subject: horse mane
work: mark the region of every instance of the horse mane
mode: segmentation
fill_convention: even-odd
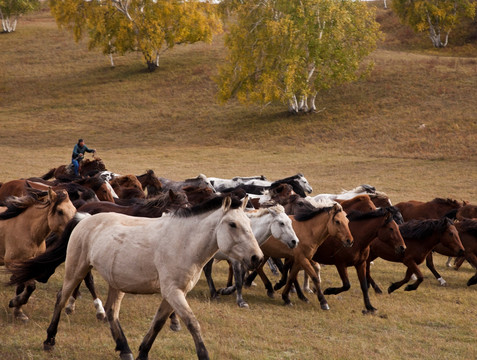
[[[53,168],[51,169],[45,174],[41,176],[39,177],[44,180],[48,180],[54,177],[54,174],[56,170],[56,168]]]
[[[363,213],[363,212],[358,211],[354,211],[350,212],[347,216],[350,222],[351,221],[358,221],[377,218],[389,215],[392,215],[392,212],[387,208],[378,208],[378,209],[368,212]],[[386,224],[390,222],[393,218],[392,216],[388,216],[390,217],[386,220]]]
[[[402,237],[405,238],[423,239],[432,235],[435,231],[441,232],[445,231],[450,225],[453,225],[453,221],[448,218],[444,217],[440,219],[416,220],[411,220],[399,226]]]
[[[206,200],[203,202],[190,208],[181,208],[175,211],[173,215],[178,217],[185,218],[206,213],[212,211],[219,209],[222,205],[224,197],[218,196]],[[232,209],[236,209],[240,207],[243,203],[237,198],[232,196],[231,199],[232,200],[231,207]]]
[[[87,178],[81,179],[74,182],[75,183],[84,186],[90,187],[92,190],[97,191],[105,182],[105,180],[99,177],[89,177]]]
[[[367,184],[362,184],[351,190],[342,190],[341,194],[344,194],[350,192],[359,193],[363,192],[369,194],[376,194],[376,190],[375,187]]]
[[[284,213],[285,211],[284,207],[281,205],[277,204],[271,201],[269,205],[268,203],[263,207],[261,207],[258,209],[250,211],[247,212],[247,216],[257,218],[261,217],[270,213],[270,209],[274,210],[278,213]]]
[[[324,212],[328,212],[336,205],[342,206],[337,203],[327,199],[319,201],[315,201],[316,205],[311,208],[298,208],[294,215],[295,220],[300,222],[309,220]]]
[[[431,201],[430,202],[438,204],[447,205],[458,208],[459,207],[461,207],[461,204],[456,200],[448,198],[444,199],[445,198],[435,198]]]
[[[467,233],[472,236],[477,238],[477,220],[469,219],[465,219],[461,221],[460,220],[459,232]]]
[[[6,206],[7,208],[4,212],[0,213],[0,220],[7,220],[18,216],[32,206],[36,205],[40,205],[46,207],[52,203],[47,199],[45,200],[49,192],[31,188],[27,188],[27,195],[20,197],[11,196],[6,201]],[[67,198],[67,194],[61,190],[55,194],[57,194],[56,200],[51,211],[56,211],[57,206],[61,203]]]

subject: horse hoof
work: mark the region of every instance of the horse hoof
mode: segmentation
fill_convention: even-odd
[[[50,340],[52,341],[45,340],[47,341],[44,341],[43,346],[44,351],[52,351],[54,349],[55,343],[54,339]]]
[[[177,332],[181,331],[181,325],[178,323],[171,323],[170,325],[170,329],[175,332]]]
[[[267,291],[267,296],[270,298],[274,298],[274,292],[272,291]]]
[[[68,316],[69,315],[73,314],[74,310],[74,308],[70,307],[65,307],[65,312]]]
[[[120,354],[120,359],[123,360],[134,360],[134,358],[132,354],[133,353],[123,353],[125,354]]]
[[[373,308],[374,309],[370,309],[362,310],[362,314],[365,315],[369,315],[369,314],[373,315],[376,314],[377,309]]]
[[[243,308],[248,309],[249,307],[248,303],[244,302],[240,302],[239,304],[238,302],[238,306],[241,308]]]
[[[284,305],[287,306],[292,307],[295,305],[291,302],[285,302]]]
[[[330,308],[328,304],[326,302],[325,304],[321,304],[321,309],[324,310],[330,310]]]
[[[309,288],[305,288],[304,291],[310,294],[314,294],[314,291],[313,290]]]
[[[98,321],[105,321],[106,319],[106,315],[103,311],[103,313],[99,312],[101,313],[96,313],[96,317]]]

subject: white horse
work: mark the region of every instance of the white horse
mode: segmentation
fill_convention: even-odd
[[[374,186],[366,185],[361,185],[351,190],[344,190],[339,194],[319,194],[315,196],[306,198],[310,200],[318,201],[322,199],[339,200],[349,200],[357,196],[367,194],[372,198],[374,197],[385,198],[388,203],[388,207],[393,205],[385,193],[376,190]]]
[[[298,245],[299,241],[293,229],[292,222],[281,205],[276,205],[271,207],[250,211],[246,211],[246,215],[250,218],[253,232],[256,239],[260,247],[272,235],[292,249]],[[235,284],[224,289],[220,289],[218,293],[224,295],[228,295],[237,290],[237,303],[239,307],[248,308],[249,306],[242,296],[243,279],[245,274],[245,270],[241,262],[231,258],[219,251],[209,263],[204,268],[204,273],[206,277],[212,297],[216,297],[217,293],[211,275],[213,261],[228,260],[232,266],[235,280]]]
[[[262,174],[261,176],[257,176],[243,177],[238,176],[231,179],[226,179],[214,177],[209,177],[207,178],[212,185],[215,189],[215,190],[220,192],[221,191],[225,189],[232,188],[245,183],[248,181],[257,180],[266,180],[266,179]]]
[[[189,209],[183,209],[174,215],[157,218],[138,218],[115,213],[103,213],[86,217],[78,223],[71,233],[66,256],[64,282],[57,301],[44,345],[45,351],[53,348],[62,309],[73,291],[93,266],[110,285],[106,305],[107,316],[121,359],[132,360],[133,356],[119,322],[120,305],[125,293],[150,294],[161,292],[163,299],[149,330],[140,346],[138,359],[147,359],[149,351],[158,333],[173,310],[183,320],[194,338],[198,359],[210,359],[203,341],[199,324],[186,300],[186,295],[197,283],[203,266],[210,260],[219,249],[226,255],[251,267],[257,267],[264,257],[258,245],[250,226],[250,221],[243,210],[248,199],[243,202],[226,197],[213,199],[199,206]]]

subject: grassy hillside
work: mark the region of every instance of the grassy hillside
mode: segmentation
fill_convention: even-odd
[[[429,200],[437,196],[468,200],[477,204],[477,116],[477,53],[474,43],[457,43],[439,53],[427,47],[421,37],[403,35],[404,27],[394,27],[395,19],[389,11],[379,10],[378,16],[388,36],[370,58],[376,66],[368,79],[333,89],[320,95],[318,114],[290,117],[281,106],[246,107],[234,102],[221,106],[215,102],[215,86],[211,79],[224,56],[223,37],[217,36],[211,45],[178,46],[164,55],[159,69],[153,73],[146,72],[140,55],[134,54],[116,58],[116,68],[110,68],[108,58],[95,51],[88,52],[86,42],[74,43],[71,34],[59,30],[47,11],[22,18],[15,34],[0,34],[0,181],[42,174],[50,168],[69,162],[72,148],[78,138],[83,137],[88,145],[97,149],[109,169],[121,173],[143,173],[150,167],[161,176],[178,179],[204,174],[222,177],[264,174],[272,180],[302,171],[314,188],[314,193],[339,191],[368,183],[387,193],[394,202],[411,199]],[[294,308],[283,307],[280,298],[268,299],[261,284],[243,293],[251,307],[250,311],[238,310],[232,297],[224,297],[217,303],[209,301],[205,281],[201,280],[189,296],[191,305],[202,326],[205,342],[213,359],[392,359],[413,358],[426,359],[475,358],[476,287],[466,288],[465,283],[474,272],[467,264],[458,272],[444,268],[444,257],[436,257],[437,266],[449,283],[447,288],[440,287],[427,269],[421,266],[426,278],[418,291],[410,293],[400,290],[391,295],[376,296],[371,292],[371,301],[380,310],[376,316],[361,316],[362,299],[354,270],[350,269],[352,288],[348,293],[327,297],[332,311],[323,313],[314,297],[309,305],[297,302]],[[106,325],[96,323],[89,295],[85,289],[76,314],[61,320],[57,349],[51,354],[44,354],[41,348],[62,276],[62,269],[49,284],[40,285],[26,309],[33,319],[27,326],[15,323],[7,306],[14,289],[0,287],[0,359],[115,359],[114,345]],[[159,296],[130,296],[125,297],[121,318],[125,332],[135,353],[159,303]],[[158,336],[150,358],[193,359],[195,355],[192,339],[187,331],[176,334],[167,329]],[[404,275],[404,266],[377,260],[373,270],[378,282],[384,288]],[[335,268],[325,266],[322,277],[325,287],[340,284]],[[225,282],[226,268],[221,263],[216,270],[219,285]],[[101,299],[106,299],[106,285],[97,277]],[[1,274],[0,281],[5,283],[7,275]]]

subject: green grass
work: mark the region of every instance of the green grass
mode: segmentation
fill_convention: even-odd
[[[71,34],[59,30],[47,11],[22,18],[14,34],[0,36],[0,182],[43,174],[52,167],[69,162],[72,148],[79,136],[98,151],[108,169],[120,173],[143,173],[150,167],[160,176],[181,180],[202,173],[211,176],[226,177],[263,174],[273,180],[302,171],[314,188],[314,194],[339,191],[368,183],[387,193],[394,203],[410,199],[429,200],[437,196],[477,202],[477,125],[476,116],[477,53],[475,45],[459,38],[442,52],[437,53],[416,36],[407,36],[404,27],[392,27],[396,20],[389,11],[379,10],[378,17],[387,36],[370,58],[376,64],[369,78],[322,93],[318,103],[320,113],[304,116],[290,117],[279,104],[263,108],[247,107],[234,102],[219,106],[215,100],[216,87],[211,78],[226,55],[221,36],[216,37],[211,45],[203,44],[176,47],[162,56],[160,69],[153,73],[146,72],[140,55],[134,54],[116,58],[116,68],[110,68],[108,58],[95,51],[88,52],[86,42],[74,43]],[[435,262],[450,286],[441,288],[422,265],[425,280],[417,292],[408,293],[401,289],[390,295],[377,296],[371,293],[371,301],[379,310],[377,316],[362,316],[363,303],[354,269],[349,269],[352,287],[348,293],[327,297],[332,311],[322,312],[315,297],[306,305],[293,298],[295,307],[284,307],[278,293],[275,299],[268,299],[261,283],[243,293],[252,308],[248,311],[237,308],[234,297],[222,297],[219,302],[210,302],[205,280],[201,279],[188,298],[202,328],[206,345],[213,359],[404,359],[475,359],[475,287],[468,288],[464,285],[474,272],[467,264],[458,272],[444,268],[444,258],[438,256]],[[85,289],[74,315],[62,317],[55,352],[46,355],[41,348],[63,274],[61,269],[47,285],[40,284],[26,308],[32,320],[26,325],[16,324],[7,303],[14,293],[12,288],[0,287],[0,359],[117,359],[108,326],[96,322],[90,297]],[[140,296],[126,295],[120,319],[135,354],[160,301],[160,296]],[[165,328],[152,348],[151,358],[182,359],[196,358],[192,338],[186,330],[176,334]],[[377,260],[371,271],[383,289],[404,276],[404,266]],[[323,269],[323,287],[340,284],[335,268],[328,266]],[[214,268],[218,284],[224,284],[226,273],[225,263]],[[100,298],[105,299],[107,287],[97,276]],[[4,283],[8,277],[2,273],[0,280]]]

